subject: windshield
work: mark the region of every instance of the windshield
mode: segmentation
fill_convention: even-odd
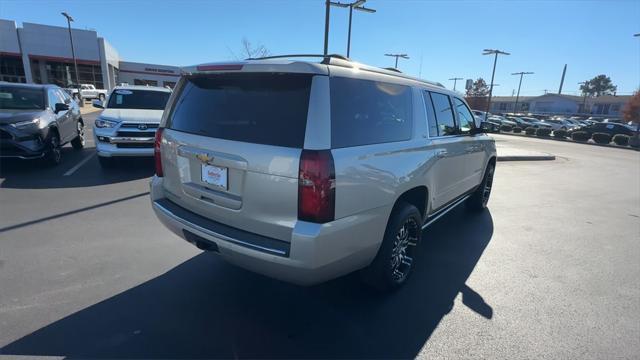
[[[109,98],[109,100],[107,108],[134,109],[163,110],[169,98],[170,94],[169,92],[146,90],[136,90],[120,89],[114,91]]]
[[[38,110],[43,110],[45,107],[44,92],[42,89],[38,89],[18,87],[2,86],[0,89],[0,109]]]

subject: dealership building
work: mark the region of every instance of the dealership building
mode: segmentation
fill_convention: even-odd
[[[75,83],[75,71],[68,28],[23,22],[22,27],[18,27],[15,21],[0,19],[0,81],[28,83],[55,84],[65,88]],[[83,84],[93,84],[96,88],[109,90],[119,84],[125,83],[134,85],[175,86],[180,74],[180,67],[122,61],[116,49],[105,39],[92,30],[71,29],[78,71],[79,82]]]

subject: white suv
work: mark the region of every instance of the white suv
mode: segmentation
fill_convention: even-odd
[[[95,100],[92,106],[104,109],[94,123],[93,131],[99,160],[101,165],[107,167],[113,164],[112,159],[116,157],[131,156],[153,156],[154,139],[166,104],[172,91],[161,87],[139,86],[117,86],[111,93],[106,102]]]
[[[155,142],[156,174],[151,181],[151,202],[157,216],[172,231],[200,248],[215,252],[230,262],[254,271],[283,280],[305,285],[319,283],[360,269],[370,284],[382,289],[395,289],[406,281],[415,263],[423,229],[453,207],[464,202],[473,210],[485,209],[490,194],[496,158],[494,141],[481,131],[466,103],[457,93],[447,90],[441,85],[335,57],[324,57],[321,63],[293,60],[289,58],[268,58],[229,64],[207,64],[187,68],[168,104]]]

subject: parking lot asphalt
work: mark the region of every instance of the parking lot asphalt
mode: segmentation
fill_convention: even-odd
[[[584,359],[637,358],[640,349],[640,152],[534,139],[496,136],[496,141],[516,147],[556,154],[556,161],[498,163],[489,211],[471,216],[464,208],[456,209],[425,230],[414,274],[405,288],[384,297],[363,287],[353,275],[310,288],[293,286],[239,269],[199,250],[166,231],[153,215],[148,198],[148,179],[153,173],[152,161],[127,161],[106,172],[100,168],[91,145],[79,152],[65,148],[63,165],[48,169],[34,163],[1,163],[0,173],[0,355],[132,358],[413,358],[579,358]],[[68,175],[85,158],[91,158]]]

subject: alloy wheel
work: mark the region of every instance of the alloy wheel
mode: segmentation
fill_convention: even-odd
[[[395,282],[400,283],[404,281],[410,272],[413,262],[414,250],[417,244],[418,234],[420,230],[414,218],[408,218],[399,229],[396,235],[393,246],[390,261],[392,277]]]

